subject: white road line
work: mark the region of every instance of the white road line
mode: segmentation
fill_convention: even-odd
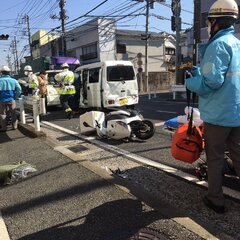
[[[159,127],[164,125],[164,122],[161,122],[153,124],[156,126],[154,127]]]
[[[166,113],[177,114],[177,112],[169,111],[165,111],[157,110],[156,112],[162,113]]]
[[[138,162],[154,167],[178,177],[201,186],[207,187],[208,185],[206,181],[201,181],[196,177],[190,174],[181,171],[177,169],[154,161],[127,151],[119,148],[115,146],[109,145],[95,139],[95,137],[89,137],[82,135],[79,133],[62,127],[52,123],[46,121],[42,121],[41,123],[48,126],[52,127],[66,133],[70,134],[97,145],[109,150],[126,156],[126,157]],[[226,187],[223,187],[223,191],[225,195],[232,197],[236,199],[240,200],[240,192]]]
[[[10,240],[10,239],[6,226],[2,217],[1,212],[0,213],[0,239],[3,240]]]

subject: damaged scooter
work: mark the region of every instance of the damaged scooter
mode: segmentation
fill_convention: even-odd
[[[80,130],[83,134],[94,129],[96,130],[97,134],[100,138],[107,138],[119,140],[126,140],[128,141],[137,138],[141,140],[146,140],[152,137],[155,131],[155,127],[153,123],[149,120],[145,120],[141,114],[137,110],[117,110],[106,113],[98,111],[94,111],[88,112],[80,116]]]

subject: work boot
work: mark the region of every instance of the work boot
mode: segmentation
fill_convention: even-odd
[[[72,118],[72,109],[71,108],[67,108],[65,111],[67,114],[67,118],[70,119]]]

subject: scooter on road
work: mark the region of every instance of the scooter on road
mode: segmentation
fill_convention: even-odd
[[[121,139],[128,140],[135,139],[137,138],[141,140],[146,140],[152,137],[155,131],[155,127],[153,123],[149,120],[144,119],[142,115],[138,111],[129,109],[130,110],[117,110],[106,113],[98,111],[94,111],[88,112],[80,116],[80,129],[81,133],[87,132],[92,129],[96,129],[97,135],[101,138],[107,138],[119,140]]]

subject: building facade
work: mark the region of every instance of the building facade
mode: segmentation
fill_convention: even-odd
[[[129,60],[133,62],[136,70],[142,77],[144,82],[145,74],[145,46],[144,31],[124,30],[116,29],[115,23],[113,19],[97,18],[73,29],[67,32],[65,36],[67,51],[67,56],[75,57],[80,60],[81,65],[89,64],[90,63],[109,60]],[[152,32],[148,41],[148,63],[149,81],[161,82],[162,87],[163,83],[172,81],[172,73],[168,70],[174,70],[175,52],[175,46],[176,42],[173,36],[164,32],[158,33]],[[62,39],[56,36],[52,41],[46,41],[45,44],[40,44],[36,45],[36,52],[34,55],[35,58],[41,56],[61,56],[62,51]],[[41,38],[39,34],[33,36],[38,36]]]

